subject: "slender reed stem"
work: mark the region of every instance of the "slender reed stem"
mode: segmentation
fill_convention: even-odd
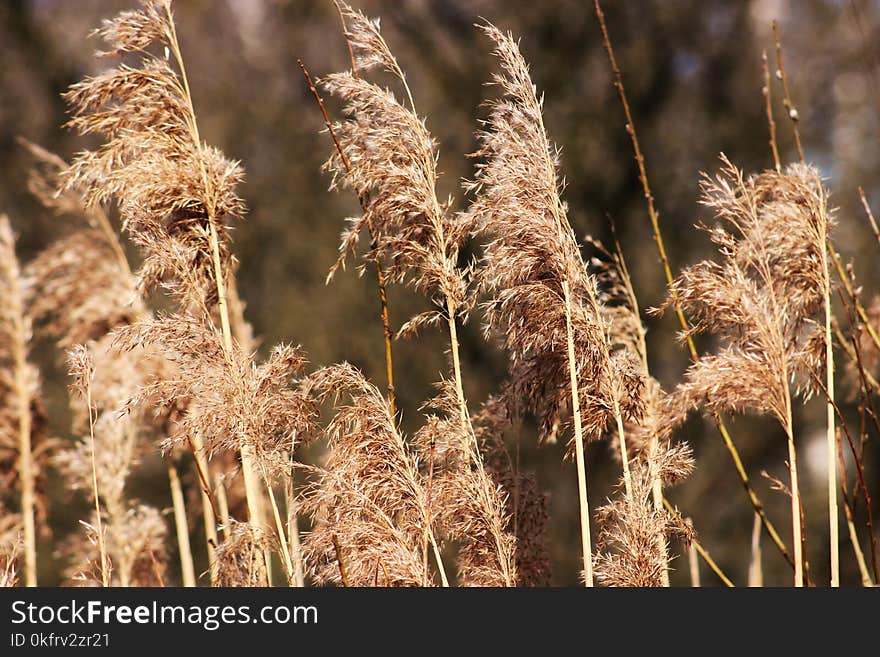
[[[802,532],[801,507],[798,479],[797,458],[791,419],[791,411],[790,396],[786,385],[787,419],[785,430],[787,439],[791,495],[792,532],[795,565],[794,580],[794,587],[804,587]]]
[[[455,316],[455,309],[450,298],[447,296],[447,320],[450,339],[450,350],[452,355],[453,371],[456,393],[459,404],[459,412],[462,428],[466,435],[472,435],[470,424],[469,415],[463,389],[463,384],[459,352],[459,346]]]
[[[294,586],[301,588],[305,586],[302,551],[293,491],[293,473],[284,479],[285,491],[285,502],[287,513],[287,532],[289,544],[289,548],[294,564]]]
[[[834,362],[832,336],[831,283],[828,265],[829,237],[826,232],[822,237],[822,262],[825,323],[826,363],[826,388],[828,401],[826,407],[826,443],[828,507],[830,555],[830,584],[832,588],[839,587],[840,583],[839,566],[839,514],[837,498],[837,472],[834,402]],[[784,105],[792,124],[793,133],[799,160],[804,163],[805,159],[799,128],[799,115],[792,102],[783,60],[783,55],[778,23],[774,19],[772,23],[778,70],[778,76],[782,84]],[[830,250],[836,262],[839,263],[832,245]]]
[[[176,534],[178,542],[181,563],[182,583],[184,587],[196,587],[196,580],[193,559],[190,543],[189,532],[182,488],[177,469],[169,458],[167,465],[174,514]]]
[[[628,452],[626,442],[624,424],[618,400],[615,395],[613,402],[613,409],[617,427],[624,482],[627,498],[632,499],[632,483],[629,462]]]
[[[701,588],[701,582],[699,566],[699,555],[692,541],[687,547],[688,555],[689,568],[691,583],[692,588]],[[690,527],[692,523],[690,518],[685,518],[686,524]]]
[[[686,336],[686,342],[692,360],[697,360],[698,355],[694,341],[690,333],[690,326],[685,316],[676,290],[672,284],[673,276],[661,231],[652,193],[649,185],[642,152],[639,144],[620,69],[617,63],[599,0],[594,0],[594,6],[603,37],[603,43],[614,78],[614,82],[625,114],[626,128],[630,138],[639,172],[639,177],[646,201],[654,238],[672,298],[674,311]],[[756,513],[761,517],[763,525],[780,552],[790,565],[795,565],[785,545],[771,521],[767,516],[762,503],[752,487],[738,451],[720,415],[714,413],[714,419],[726,448],[731,456],[742,484]]]
[[[573,334],[571,322],[571,302],[568,282],[563,280],[562,284],[565,306],[568,358],[572,404],[572,413],[574,424],[579,500],[581,533],[585,586],[592,587],[594,583],[590,529],[590,516],[587,492],[587,488],[584,441],[581,418]]]
[[[292,560],[284,527],[271,483],[265,469],[260,463],[264,485],[268,494],[277,532],[278,540],[285,566],[288,585],[291,585],[295,580],[295,571]]]
[[[390,321],[384,272],[381,261],[376,257],[374,261],[376,267],[377,287],[379,296],[385,355],[387,388],[387,399],[392,416],[396,416],[396,398],[394,382],[392,344],[393,336]],[[320,109],[326,127],[331,136],[347,174],[351,174],[351,165],[343,149],[334,129],[325,105],[309,72],[301,60],[297,60],[308,86]],[[346,42],[351,54],[353,76],[357,77],[357,70],[350,43],[346,36]],[[358,200],[363,212],[367,212],[367,200],[363,195],[358,194]],[[371,246],[375,249],[376,239],[372,229],[370,229]]]
[[[26,339],[27,334],[22,307],[14,315],[14,332],[12,349],[13,353],[14,381],[18,421],[18,446],[19,456],[18,461],[19,479],[21,483],[21,509],[24,539],[24,582],[26,587],[37,587],[37,562],[35,516],[35,480],[31,436],[32,430],[31,397],[27,380]],[[12,301],[20,303],[20,298]]]
[[[834,399],[834,363],[832,335],[831,285],[827,254],[827,239],[821,239],[823,247],[821,257],[822,261],[825,325],[826,369],[826,390],[827,394],[826,413],[826,432],[827,448],[826,453],[828,473],[828,502],[830,561],[830,584],[832,588],[839,587],[840,583],[839,562],[839,515],[837,495],[837,470]]]
[[[455,316],[457,311],[451,299],[447,294],[446,300],[447,308],[447,316],[456,392],[459,404],[461,425],[467,443],[463,448],[471,455],[470,459],[480,473],[481,491],[485,505],[489,505],[490,493],[486,488],[489,484],[489,480],[485,470],[476,436],[472,427],[464,393],[459,352],[459,346]],[[437,546],[432,533],[431,538],[444,586],[448,586]],[[504,576],[508,586],[514,585],[507,568],[507,563],[502,560],[500,564],[504,572]],[[496,537],[496,547],[500,556],[502,551]],[[441,227],[440,234],[441,244],[443,240]]]
[[[218,510],[218,515],[221,525],[221,530],[224,540],[228,539],[230,534],[230,517],[227,494],[226,493],[225,482],[222,477],[217,479],[217,485],[215,490],[215,494]]]
[[[650,448],[650,463],[652,482],[652,499],[654,508],[658,510],[663,508],[663,490],[662,481],[657,471],[656,464],[656,453],[659,447],[659,441],[656,435],[651,437]],[[662,587],[666,588],[670,587],[670,580],[668,562],[668,548],[666,537],[662,534],[658,536],[658,544],[661,549],[664,556],[664,567],[661,576],[661,581]]]
[[[430,532],[429,536],[435,561],[441,577],[441,582],[443,587],[448,587],[450,586],[448,578],[444,567],[439,548],[436,542],[436,539],[433,532]]]
[[[751,557],[748,574],[748,587],[763,587],[763,571],[761,541],[761,521],[759,516],[755,513],[754,518],[751,542]]]
[[[85,389],[88,412],[91,452],[90,456],[92,475],[92,490],[95,504],[97,537],[101,563],[101,570],[102,584],[105,588],[110,586],[109,560],[107,554],[104,536],[99,494],[96,460],[96,447],[94,433],[95,413],[92,402],[91,385],[91,374],[85,382]]]
[[[218,538],[216,522],[217,513],[214,507],[214,501],[211,496],[211,483],[210,472],[201,436],[197,434],[192,438],[191,445],[194,462],[201,485],[201,498],[205,533],[211,576],[212,586],[215,582],[215,550],[218,544]]]

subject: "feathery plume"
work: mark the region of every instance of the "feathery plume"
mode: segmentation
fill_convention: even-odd
[[[344,102],[347,119],[333,126],[351,167],[348,171],[336,150],[325,165],[334,175],[334,185],[340,180],[365,200],[365,211],[361,217],[348,220],[350,225],[343,235],[339,260],[331,272],[331,276],[356,246],[361,230],[368,226],[375,236],[375,252],[389,261],[385,270],[389,280],[397,282],[409,281],[435,301],[438,311],[418,317],[401,330],[405,334],[427,323],[440,321],[447,299],[458,312],[467,312],[467,296],[463,272],[456,267],[459,246],[466,235],[462,227],[437,199],[437,144],[416,112],[405,76],[380,33],[378,23],[339,1],[348,28],[346,33],[355,55],[356,64],[362,73],[379,66],[399,80],[409,99],[409,108],[402,104],[390,90],[382,88],[351,71],[329,75],[321,82],[325,88]]]
[[[64,175],[65,189],[81,189],[89,206],[116,200],[126,230],[145,258],[138,274],[138,289],[143,296],[160,284],[187,306],[205,311],[219,301],[215,265],[211,258],[215,243],[226,272],[231,264],[226,218],[243,215],[244,206],[234,189],[243,177],[238,163],[226,159],[219,151],[201,143],[177,40],[170,0],[143,0],[140,10],[123,12],[96,31],[112,48],[102,55],[136,55],[136,66],[121,62],[116,68],[73,85],[64,96],[74,115],[68,125],[83,134],[103,135],[105,143],[96,150],[80,152]]]
[[[442,536],[460,543],[458,558],[459,582],[469,586],[515,586],[517,582],[516,563],[516,537],[512,530],[505,491],[494,481],[480,461],[473,458],[470,437],[464,434],[458,418],[458,403],[453,385],[449,381],[439,384],[439,394],[424,406],[438,412],[427,417],[425,425],[417,432],[414,438],[423,463],[427,464],[431,507],[437,508],[437,523]]]
[[[128,324],[145,314],[145,307],[135,291],[135,280],[127,266],[121,266],[114,249],[102,231],[86,228],[74,232],[53,243],[27,265],[26,274],[32,282],[29,297],[29,308],[40,334],[53,339],[65,352],[77,344],[84,344],[102,337],[116,326]]]
[[[81,189],[90,205],[115,199],[119,207],[124,227],[143,253],[143,264],[138,273],[138,290],[142,296],[159,285],[178,300],[182,309],[213,325],[212,314],[215,304],[221,327],[223,348],[228,358],[233,359],[233,322],[230,318],[230,302],[236,315],[232,319],[242,340],[249,336],[235,291],[228,219],[244,215],[244,205],[235,190],[243,175],[238,163],[225,158],[220,151],[202,143],[171,7],[171,0],[142,0],[140,10],[121,13],[97,31],[111,45],[112,54],[136,56],[138,66],[121,63],[115,69],[75,84],[65,96],[75,115],[69,125],[83,134],[95,133],[105,136],[105,144],[96,150],[82,152],[64,175],[67,186]],[[254,459],[246,446],[241,456],[249,519],[258,524],[264,515]]]
[[[152,378],[139,387],[124,405],[131,412],[143,406],[174,409],[185,399],[186,407],[171,430],[163,447],[185,444],[197,434],[201,436],[209,453],[228,450],[237,451],[246,445],[252,450],[258,462],[272,474],[286,471],[288,451],[311,429],[312,405],[302,392],[294,386],[294,379],[303,373],[307,361],[300,348],[287,345],[276,346],[266,362],[258,366],[251,356],[236,348],[227,358],[221,334],[215,329],[192,317],[184,315],[158,315],[132,325],[119,327],[112,334],[114,348],[123,352],[141,348],[154,349],[176,368],[174,376]]]
[[[227,536],[216,550],[216,586],[225,587],[254,587],[263,585],[267,565],[264,558],[275,546],[274,538],[270,533],[251,523],[242,523],[231,520]]]
[[[124,405],[127,410],[155,406],[168,412],[178,408],[179,416],[170,430],[163,446],[201,444],[209,458],[217,452],[229,453],[242,452],[243,469],[249,463],[263,480],[271,505],[278,534],[277,546],[281,549],[289,579],[294,580],[296,568],[290,555],[272,484],[276,477],[289,475],[289,454],[312,428],[314,412],[312,403],[294,380],[304,372],[306,361],[301,348],[278,344],[265,362],[259,365],[234,342],[228,350],[221,333],[212,326],[189,315],[161,315],[116,330],[112,335],[116,349],[124,352],[146,347],[155,350],[177,370],[173,377],[155,377],[144,383]],[[249,514],[252,520],[256,517],[249,502]]]
[[[685,444],[671,447],[664,444],[657,447],[648,459],[633,460],[631,492],[621,491],[622,497],[597,510],[601,529],[598,538],[598,553],[595,559],[595,572],[599,581],[611,587],[658,587],[663,585],[668,561],[666,550],[667,537],[677,534],[683,535],[681,525],[673,520],[662,507],[658,508],[652,499],[654,481],[658,477],[665,487],[673,485],[690,474],[694,463],[689,449]]]
[[[324,467],[315,469],[318,479],[304,493],[302,510],[312,516],[313,527],[304,540],[303,549],[313,576],[318,583],[343,583],[342,570],[349,586],[431,586],[434,582],[426,557],[428,548],[432,548],[442,579],[446,580],[433,531],[435,517],[418,464],[408,451],[380,391],[349,364],[341,364],[319,370],[310,377],[316,395],[321,401],[345,395],[350,401],[337,406],[326,431],[330,449]]]
[[[754,412],[771,414],[782,425],[788,440],[796,587],[803,584],[802,528],[792,411],[793,395],[808,397],[816,390],[810,373],[821,370],[826,350],[825,326],[819,320],[829,283],[821,265],[826,256],[825,244],[831,219],[828,214],[826,192],[816,169],[796,163],[779,172],[771,170],[747,178],[722,154],[722,169],[715,178],[705,177],[702,184],[703,203],[714,211],[721,224],[707,230],[722,256],[721,262],[704,261],[686,269],[672,284],[683,308],[694,318],[692,332],[713,332],[724,342],[718,353],[702,357],[688,369],[686,380],[674,393],[673,408],[678,417],[701,405],[712,411]]]
[[[465,186],[475,197],[464,220],[471,230],[488,236],[481,263],[480,286],[492,298],[486,305],[487,333],[501,335],[509,355],[511,380],[508,390],[513,411],[530,410],[538,416],[544,436],[553,435],[570,399],[578,471],[584,565],[587,586],[592,585],[588,508],[584,456],[584,436],[595,439],[614,420],[622,437],[624,420],[641,415],[640,390],[643,383],[627,352],[610,349],[608,330],[599,307],[595,279],[588,273],[566,214],[558,175],[558,152],[547,136],[542,117],[542,101],[538,98],[525,61],[514,38],[487,24],[482,28],[493,41],[502,71],[492,79],[502,89],[502,98],[491,103],[487,128],[478,135],[482,146],[475,155],[482,158],[474,181]],[[626,454],[622,452],[625,475],[628,468]]]
[[[466,225],[448,210],[452,200],[441,203],[436,194],[437,172],[436,144],[416,110],[404,73],[390,51],[379,30],[379,25],[340,1],[337,5],[347,25],[346,32],[357,67],[362,71],[380,66],[397,79],[406,92],[410,107],[402,105],[392,92],[367,81],[352,71],[330,75],[323,82],[326,89],[345,103],[346,120],[333,126],[342,148],[332,155],[326,166],[333,171],[364,200],[364,215],[350,221],[350,228],[343,234],[339,267],[356,244],[360,231],[367,226],[375,244],[373,257],[387,259],[387,279],[399,283],[406,282],[425,294],[435,308],[415,316],[401,327],[398,336],[412,335],[424,326],[447,323],[461,427],[472,436],[463,388],[456,321],[460,318],[465,319],[472,304],[467,283],[471,268],[458,268],[458,252],[467,234]],[[342,161],[341,152],[347,154],[348,166]]]
[[[566,323],[570,320],[576,350],[575,361],[585,433],[597,438],[613,419],[612,399],[629,400],[622,410],[626,416],[638,416],[640,411],[634,391],[641,385],[638,375],[625,369],[616,377],[610,364],[603,320],[598,309],[596,280],[588,273],[567,217],[558,179],[558,151],[549,140],[543,125],[542,100],[537,97],[526,63],[514,39],[490,25],[482,27],[494,42],[502,72],[492,79],[504,96],[491,104],[486,130],[478,134],[481,144],[476,179],[466,186],[476,196],[467,213],[473,231],[487,235],[490,241],[485,245],[479,273],[481,289],[491,296],[487,309],[487,334],[501,334],[510,357],[512,402],[535,412],[540,419],[544,435],[549,435],[570,398]],[[564,297],[571,299],[571,313],[566,312]]]

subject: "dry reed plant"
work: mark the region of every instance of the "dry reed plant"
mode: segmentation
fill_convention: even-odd
[[[5,482],[4,491],[19,491],[19,509],[18,518],[22,535],[23,576],[25,585],[30,587],[37,586],[37,508],[39,504],[37,478],[41,474],[43,458],[38,458],[40,447],[36,429],[40,426],[39,418],[33,417],[38,410],[39,372],[28,360],[32,331],[32,321],[26,307],[27,288],[15,254],[15,240],[8,217],[0,214],[0,297],[3,301],[0,310],[0,474]],[[11,551],[7,549],[3,552],[11,556]]]
[[[627,446],[637,467],[650,473],[653,513],[658,517],[665,516],[663,487],[664,478],[677,483],[691,466],[688,448],[683,442],[674,446],[671,441],[674,422],[668,411],[668,396],[658,381],[651,376],[648,363],[645,329],[641,319],[637,297],[620,245],[616,243],[615,252],[608,251],[601,242],[589,236],[585,240],[594,253],[589,262],[590,270],[596,278],[600,308],[607,324],[609,341],[612,348],[621,350],[637,363],[645,385],[642,392],[643,410],[641,415],[624,424],[628,438]],[[602,515],[606,524],[615,520],[620,514],[635,513],[644,502],[642,498],[643,491],[633,484],[628,487],[624,476],[622,483],[623,500],[606,507]],[[667,534],[673,534],[681,528],[674,523],[655,524],[655,551],[665,559],[667,552]],[[632,581],[656,582],[654,569],[649,572],[631,573]],[[665,567],[660,570],[659,583],[669,587],[669,575]],[[604,555],[602,564],[605,569],[613,564],[613,556]],[[660,472],[661,466],[666,468],[666,475]],[[611,541],[621,547],[621,541]]]
[[[317,478],[303,494],[302,509],[312,517],[313,527],[304,539],[304,553],[315,581],[357,586],[430,586],[436,583],[428,556],[430,551],[442,583],[448,584],[434,529],[437,511],[430,502],[425,480],[414,457],[409,452],[390,412],[386,399],[359,371],[346,363],[318,370],[310,377],[314,393],[320,401],[345,397],[347,403],[336,404],[334,415],[326,429],[330,449],[324,466],[316,470]]]
[[[218,452],[246,452],[251,454],[272,504],[277,538],[289,582],[293,581],[297,556],[290,554],[273,489],[277,477],[289,475],[289,451],[312,429],[313,407],[311,402],[293,381],[304,372],[305,358],[301,349],[286,345],[276,346],[267,360],[259,365],[235,344],[232,351],[226,351],[221,333],[201,320],[187,315],[160,315],[129,326],[120,327],[112,334],[115,348],[123,352],[144,348],[154,349],[175,367],[174,377],[157,377],[144,383],[126,403],[125,408],[130,411],[151,405],[170,410],[186,399],[186,408],[169,431],[165,446],[188,445],[199,435],[209,457]]]
[[[454,377],[462,427],[469,425],[461,378],[456,321],[470,310],[465,271],[457,266],[459,249],[466,235],[464,226],[437,197],[436,143],[417,114],[405,75],[380,33],[378,24],[343,3],[338,3],[347,25],[347,35],[360,75],[352,71],[328,75],[322,82],[325,89],[344,102],[347,119],[332,126],[342,148],[331,156],[326,165],[343,184],[352,188],[364,202],[363,216],[350,219],[348,229],[343,233],[339,259],[329,275],[343,265],[349,252],[355,249],[362,230],[367,229],[374,238],[373,257],[387,262],[385,270],[388,282],[406,282],[427,295],[436,308],[407,321],[397,335],[411,335],[423,326],[446,323],[449,330]],[[404,89],[408,106],[401,103],[392,92],[364,79],[361,75],[377,68],[391,74]],[[342,161],[340,153],[346,154],[348,166]]]
[[[508,530],[515,538],[515,563],[518,585],[523,586],[545,586],[550,583],[551,571],[547,532],[548,514],[548,501],[534,474],[522,471],[519,467],[518,458],[513,458],[504,441],[504,434],[512,429],[512,422],[507,405],[501,397],[489,397],[472,417],[473,426],[484,457],[487,471],[502,490],[506,501],[504,511],[509,518]]]
[[[722,169],[716,178],[703,178],[703,203],[715,212],[721,224],[708,230],[722,256],[721,262],[705,261],[686,269],[673,284],[677,296],[694,319],[693,332],[715,332],[725,343],[717,353],[694,362],[675,394],[674,403],[681,413],[700,405],[712,411],[750,411],[771,414],[785,430],[788,447],[796,587],[804,584],[801,511],[791,399],[798,394],[810,395],[815,387],[810,374],[822,368],[826,348],[824,322],[819,322],[827,279],[823,277],[822,259],[830,221],[825,190],[815,169],[793,164],[783,172],[769,171],[747,178],[722,155]]]
[[[54,460],[72,490],[83,490],[92,497],[95,508],[93,516],[86,524],[86,532],[68,541],[67,550],[73,561],[67,572],[71,579],[88,584],[131,586],[157,586],[163,582],[167,561],[167,526],[159,510],[127,496],[126,486],[142,458],[155,450],[150,436],[163,433],[168,417],[154,417],[150,411],[120,415],[118,410],[122,404],[152,372],[165,370],[165,363],[148,351],[120,355],[112,349],[110,337],[106,335],[86,347],[78,344],[69,351],[69,366],[77,389],[85,399],[86,405],[74,399],[73,430],[82,437],[72,446],[56,453]],[[192,563],[187,544],[182,546],[184,563]],[[183,509],[175,508],[175,516],[179,519]],[[194,581],[185,578],[184,585],[193,586]]]
[[[437,509],[436,518],[441,536],[460,543],[457,562],[459,583],[469,586],[515,586],[519,579],[516,570],[516,536],[512,529],[506,492],[473,457],[472,439],[464,433],[458,418],[458,403],[452,382],[445,382],[439,385],[438,395],[424,407],[437,412],[428,416],[425,424],[414,437],[422,461],[428,468],[428,491],[431,507]]]
[[[662,507],[658,508],[653,501],[654,482],[659,479],[666,487],[673,485],[690,474],[693,464],[689,448],[681,445],[670,448],[664,445],[655,447],[649,459],[633,461],[631,473],[631,491],[627,492],[621,484],[622,497],[599,509],[597,513],[601,528],[598,539],[598,552],[595,558],[595,573],[600,582],[609,586],[642,587],[662,587],[667,567],[666,539],[668,535],[680,534],[688,541],[690,536]]]
[[[495,53],[503,70],[493,78],[504,96],[491,104],[486,130],[479,134],[481,145],[476,179],[467,188],[476,197],[468,212],[467,222],[473,232],[488,236],[479,272],[481,288],[492,297],[486,305],[487,332],[501,335],[510,359],[509,400],[515,413],[527,408],[539,417],[544,435],[549,435],[568,407],[573,418],[581,511],[582,550],[586,585],[593,584],[584,446],[585,439],[596,439],[612,422],[618,427],[624,471],[628,469],[623,427],[624,420],[641,416],[641,378],[628,353],[610,349],[608,329],[599,307],[595,280],[586,270],[577,242],[567,218],[557,174],[559,154],[549,140],[543,123],[542,106],[515,39],[490,25],[482,28],[495,43]]]
[[[387,396],[392,415],[396,415],[397,411],[394,381],[393,351],[392,344],[394,337],[391,324],[387,294],[385,271],[377,250],[376,238],[371,226],[367,226],[371,242],[371,259],[375,267],[377,287],[380,304],[380,316],[382,322],[387,385]],[[327,131],[332,137],[340,162],[347,176],[351,171],[351,164],[336,133],[328,111],[308,70],[301,60],[298,61],[307,84],[321,111]],[[346,9],[339,0],[334,0],[349,54],[352,74],[355,78],[359,77],[358,65],[346,26]],[[360,189],[357,192],[358,201],[363,213],[367,214],[370,201],[366,190]],[[328,284],[332,275],[332,271],[327,280]]]
[[[456,322],[466,317],[472,303],[466,286],[470,270],[458,267],[459,248],[467,235],[465,224],[448,209],[451,202],[441,203],[436,196],[437,170],[436,143],[419,117],[404,73],[382,37],[377,23],[338,1],[356,69],[328,76],[323,82],[325,88],[344,102],[347,119],[331,127],[340,147],[326,164],[339,180],[356,191],[364,213],[351,221],[342,239],[340,257],[330,275],[345,262],[346,255],[356,247],[361,231],[367,228],[373,240],[372,258],[385,260],[387,281],[409,284],[429,297],[435,308],[407,321],[397,335],[411,335],[426,325],[446,324],[449,334],[459,439],[468,464],[462,465],[471,480],[466,489],[474,522],[481,526],[491,525],[497,564],[503,574],[501,580],[511,586],[515,582],[513,554],[501,529],[505,525],[503,502],[485,469],[473,430],[463,388]],[[361,74],[378,68],[392,75],[403,88],[409,107],[399,102],[392,92],[364,79]]]
[[[232,358],[233,338],[228,295],[233,260],[229,246],[228,218],[243,215],[244,207],[234,188],[242,179],[241,167],[201,141],[196,117],[173,17],[171,0],[142,0],[140,10],[123,12],[97,30],[112,49],[103,56],[131,57],[137,61],[134,66],[121,62],[117,67],[76,84],[64,95],[75,116],[68,124],[83,134],[100,134],[106,141],[100,148],[80,153],[65,174],[66,187],[81,189],[89,205],[116,201],[126,232],[142,252],[143,262],[138,274],[138,290],[144,295],[159,285],[178,301],[182,309],[213,325],[215,305],[221,327],[224,351]],[[263,513],[256,468],[246,446],[241,460],[251,522],[260,523]],[[201,449],[195,436],[197,453]]]
[[[139,523],[141,514],[124,508],[121,487],[135,463],[133,444],[123,449],[112,441],[138,442],[138,451],[144,451],[143,439],[150,433],[162,434],[169,419],[149,412],[125,418],[113,417],[114,413],[134,392],[145,376],[155,375],[168,365],[155,354],[144,350],[123,354],[113,351],[106,336],[113,328],[141,320],[148,315],[146,304],[137,292],[137,284],[118,236],[107,214],[100,205],[85,208],[82,196],[74,190],[58,191],[61,177],[67,166],[63,160],[32,143],[22,142],[35,160],[29,179],[29,189],[45,207],[68,220],[68,234],[49,246],[27,265],[27,273],[31,283],[29,306],[41,335],[55,340],[60,348],[67,350],[78,344],[89,344],[93,354],[97,354],[96,379],[93,386],[96,405],[104,410],[102,434],[110,441],[101,447],[126,457],[118,465],[119,491],[98,491],[106,497],[113,533],[137,532],[137,527],[124,527],[125,523]],[[195,578],[182,489],[172,457],[168,459],[168,469],[185,587],[195,586]],[[84,459],[78,452],[90,447],[82,442],[68,454],[67,462]],[[205,517],[207,540],[216,544],[216,532],[210,517]],[[83,414],[75,412],[75,431],[82,433],[87,423]],[[83,473],[73,468],[68,471],[76,489]],[[158,575],[161,554],[165,551],[151,548]],[[129,568],[117,568],[123,582],[129,579]],[[82,553],[82,540],[71,548]]]

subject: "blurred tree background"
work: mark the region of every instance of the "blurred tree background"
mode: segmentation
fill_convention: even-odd
[[[808,157],[827,177],[838,212],[837,247],[869,291],[879,283],[877,248],[858,202],[858,185],[880,204],[880,159],[878,155],[878,3],[865,0],[608,0],[605,10],[632,106],[674,270],[711,254],[708,238],[693,225],[712,218],[698,204],[698,173],[715,169],[722,151],[747,172],[772,167],[762,93],[761,50],[773,55],[771,19],[779,19],[791,89]],[[248,179],[241,190],[250,212],[234,231],[240,293],[263,349],[281,341],[301,343],[315,365],[348,360],[384,385],[381,327],[373,279],[349,269],[325,287],[325,274],[334,261],[343,219],[358,210],[352,194],[331,192],[321,166],[332,146],[296,62],[301,58],[316,76],[348,67],[347,52],[331,0],[177,0],[176,15],[203,138],[243,163]],[[488,41],[472,25],[484,18],[517,35],[545,103],[547,129],[560,146],[571,218],[577,232],[607,239],[613,218],[644,310],[662,301],[665,285],[624,123],[591,3],[580,0],[358,0],[354,6],[381,19],[386,38],[408,75],[419,110],[440,144],[441,192],[465,207],[459,182],[473,173],[474,138],[494,65]],[[61,127],[67,118],[60,94],[84,75],[99,72],[104,64],[92,56],[99,43],[88,31],[135,0],[2,0],[0,10],[0,210],[9,214],[20,237],[19,254],[25,261],[64,231],[58,220],[46,214],[26,190],[28,159],[14,139],[19,134],[69,158],[83,143]],[[681,433],[696,450],[697,472],[669,496],[694,523],[701,541],[737,583],[745,583],[753,513],[714,425],[697,417]],[[535,432],[526,426],[520,439],[520,467],[535,471],[549,498],[554,584],[575,584],[579,562],[576,474],[561,445],[536,446]],[[816,582],[827,583],[827,522],[825,517],[823,404],[816,400],[798,409],[809,554]],[[790,542],[789,503],[760,472],[787,480],[785,439],[773,421],[738,417],[730,426],[754,485],[781,534]],[[444,336],[427,331],[415,340],[396,344],[396,377],[404,426],[411,431],[419,425],[419,407],[445,369]],[[478,313],[464,330],[463,351],[466,391],[473,408],[496,388],[505,370],[503,354],[482,338]],[[667,386],[675,385],[688,363],[686,351],[675,340],[676,322],[671,313],[660,319],[647,318],[651,370]],[[51,345],[37,349],[54,435],[68,437],[65,374]],[[589,447],[590,497],[595,506],[612,494],[619,468],[604,441]],[[60,484],[52,499],[53,544],[74,527],[84,502],[70,499]],[[132,493],[169,507],[163,471],[146,463]],[[391,320],[397,326],[426,305],[422,298],[396,287],[390,291]],[[781,151],[786,162],[797,159],[778,84],[772,84]],[[790,569],[765,537],[764,561],[767,584],[790,584]],[[844,583],[859,581],[843,526],[841,556]],[[876,493],[878,449],[868,444],[868,478]],[[673,583],[688,583],[686,556],[674,560]],[[703,568],[705,584],[719,583]]]

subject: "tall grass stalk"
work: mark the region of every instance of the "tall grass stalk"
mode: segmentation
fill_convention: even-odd
[[[578,380],[575,362],[575,351],[571,320],[571,302],[568,282],[564,280],[562,284],[565,306],[566,329],[572,408],[572,415],[574,424],[580,522],[580,527],[584,573],[584,582],[586,587],[594,587],[594,581],[592,551],[590,531],[590,511],[588,498],[584,440],[581,417]]]
[[[173,507],[176,533],[180,554],[182,581],[183,587],[196,587],[196,579],[194,565],[189,536],[189,530],[184,500],[183,491],[177,469],[169,456],[167,467]]]
[[[75,377],[75,384],[85,399],[87,408],[90,445],[90,455],[92,495],[94,499],[96,536],[100,557],[100,573],[102,585],[107,588],[110,584],[110,564],[106,547],[102,516],[96,460],[97,456],[95,436],[95,415],[97,411],[94,407],[92,397],[92,380],[94,376],[94,365],[91,355],[83,346],[77,346],[69,355],[70,368]]]
[[[224,271],[220,251],[214,204],[214,190],[204,164],[204,158],[198,158],[206,198],[205,209],[207,215],[209,234],[209,244],[218,300],[218,310],[220,317],[224,348],[229,358],[233,349]],[[170,3],[164,5],[168,18],[168,23],[170,31],[169,46],[178,67],[186,101],[186,108],[189,113],[189,126],[194,147],[198,153],[202,150],[202,145],[187,75],[180,47]],[[241,447],[242,470],[250,522],[256,525],[263,522],[263,511],[252,451],[249,445],[243,443]]]
[[[754,517],[751,541],[751,554],[748,575],[748,587],[763,587],[763,564],[761,544],[761,523],[759,515],[755,514]]]
[[[34,385],[33,370],[27,360],[28,346],[31,331],[24,298],[23,281],[15,251],[15,240],[8,218],[0,214],[0,290],[4,292],[3,307],[0,311],[0,341],[5,342],[9,352],[9,365],[13,369],[8,391],[12,400],[10,404],[15,427],[9,431],[17,436],[17,466],[21,497],[21,521],[23,533],[24,583],[27,587],[37,587],[37,557],[35,511],[35,467],[33,458],[31,405]]]
[[[826,450],[830,567],[830,587],[840,587],[839,559],[839,513],[837,496],[838,482],[836,447],[834,401],[835,397],[834,362],[832,330],[831,279],[828,265],[829,249],[835,261],[837,259],[827,231],[822,240],[821,259],[825,324],[825,345],[826,393],[827,397],[826,410]],[[786,72],[783,61],[783,53],[778,23],[774,20],[772,24],[777,59],[778,77],[783,87],[783,102],[788,116],[792,124],[794,139],[800,162],[805,163],[805,157],[799,127],[799,114],[791,99]]]

